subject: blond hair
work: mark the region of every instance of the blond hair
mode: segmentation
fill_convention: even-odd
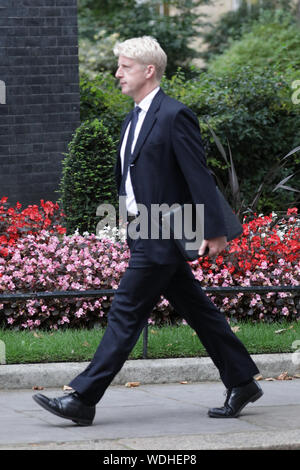
[[[156,77],[158,81],[160,81],[165,71],[167,63],[167,56],[156,39],[150,36],[144,36],[142,37],[132,38],[116,44],[113,50],[116,57],[123,56],[133,59],[142,64],[147,65],[154,65],[156,70]]]

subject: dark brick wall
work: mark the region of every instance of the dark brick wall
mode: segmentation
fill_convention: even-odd
[[[59,196],[56,192],[61,176],[61,160],[74,131],[80,123],[79,110],[78,46],[77,27],[77,0],[0,0],[0,81],[5,82],[6,100],[5,104],[1,104],[4,89],[0,90],[0,198],[7,195],[12,203],[18,200],[23,204],[39,203],[40,199],[56,201]]]

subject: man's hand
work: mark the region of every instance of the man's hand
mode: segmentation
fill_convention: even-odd
[[[227,245],[227,238],[224,236],[220,237],[218,237],[207,240],[203,240],[199,250],[199,256],[203,256],[206,249],[210,251],[206,254],[210,257],[213,257],[219,255],[219,253],[223,251]]]

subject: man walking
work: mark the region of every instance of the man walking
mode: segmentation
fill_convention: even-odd
[[[162,294],[196,332],[219,371],[221,379],[227,389],[227,397],[223,407],[208,410],[209,417],[224,418],[237,417],[245,406],[261,397],[263,392],[253,377],[259,372],[246,349],[232,331],[225,318],[205,294],[179,250],[172,239],[144,237],[132,238],[128,232],[127,239],[131,254],[127,269],[114,296],[108,318],[107,329],[91,362],[85,370],[71,381],[70,385],[75,391],[66,396],[50,399],[39,393],[33,397],[36,402],[52,413],[82,425],[92,424],[95,414],[95,407],[116,375],[122,367],[144,328],[151,313]],[[150,215],[152,204],[182,204],[190,202],[204,205],[204,239],[199,250],[199,257],[207,250],[210,257],[217,256],[227,245],[225,222],[218,200],[215,185],[207,167],[197,119],[191,111],[181,103],[167,96],[159,86],[168,58],[156,40],[148,36],[125,41],[116,45],[114,52],[118,59],[117,77],[123,93],[133,98],[135,106],[123,123],[115,171],[119,196],[125,196],[129,223],[139,223],[138,204],[144,204]]]

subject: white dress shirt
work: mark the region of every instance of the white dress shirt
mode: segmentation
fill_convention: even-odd
[[[136,126],[132,146],[132,154],[136,143],[143,123],[147,112],[151,104],[154,97],[157,93],[161,87],[157,87],[144,98],[138,105],[141,109],[141,110],[138,116],[138,120]],[[130,172],[128,170],[125,187],[126,191],[126,207],[128,212],[132,214],[138,214],[138,209],[136,203],[131,181]],[[124,167],[125,149],[128,135],[131,123],[129,123],[125,132],[120,153],[121,159],[122,173],[123,175]]]

